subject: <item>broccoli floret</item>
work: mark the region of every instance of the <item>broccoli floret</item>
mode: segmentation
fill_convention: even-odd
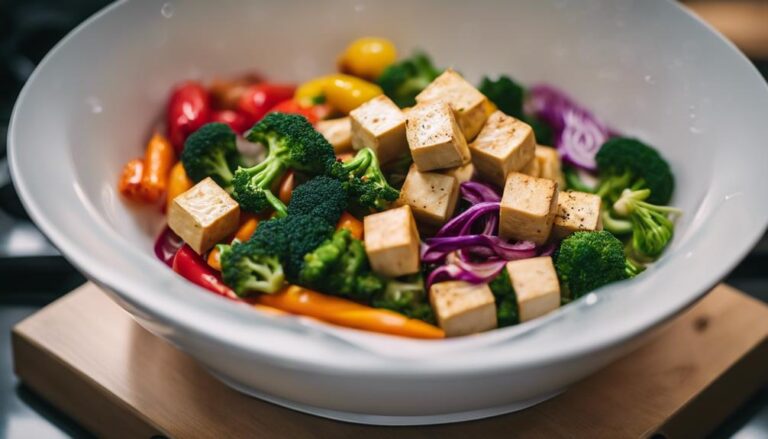
[[[378,210],[382,210],[399,197],[399,191],[388,184],[375,153],[369,148],[364,148],[357,153],[354,158],[347,162],[334,162],[329,171],[331,175],[348,184],[351,199],[364,207]]]
[[[371,271],[362,241],[353,238],[348,230],[343,229],[335,232],[333,236],[322,243],[313,251],[304,255],[304,264],[299,275],[299,282],[309,287],[328,293],[359,300],[367,301],[384,288],[384,281]]]
[[[435,68],[428,56],[418,51],[409,58],[388,66],[378,78],[378,82],[385,94],[393,100],[399,107],[407,107],[415,105],[415,97],[441,73],[440,69]]]
[[[496,80],[492,80],[487,77],[483,78],[479,87],[479,91],[485,95],[489,100],[495,104],[497,108],[507,115],[520,119],[524,119],[523,104],[525,89],[506,75],[502,75]]]
[[[494,279],[489,282],[489,287],[495,298],[497,310],[497,322],[499,327],[511,326],[519,323],[519,313],[517,299],[516,295],[511,283],[507,270],[503,269]]]
[[[289,215],[300,214],[305,214],[322,218],[330,224],[336,224],[342,213],[347,207],[348,196],[344,185],[339,180],[324,176],[318,176],[311,179],[305,183],[295,188],[292,194],[288,209]]]
[[[564,239],[554,256],[555,267],[566,298],[574,300],[604,285],[630,277],[633,268],[625,256],[622,242],[606,230],[596,232],[577,232]]]
[[[430,323],[434,323],[435,319],[433,311],[427,300],[427,294],[424,283],[423,276],[419,274],[406,276],[398,279],[391,279],[387,281],[385,289],[372,301],[373,307],[388,309],[405,315],[411,318],[422,320]]]
[[[304,256],[313,251],[326,239],[332,234],[334,227],[321,218],[297,214],[270,220],[260,223],[249,242],[253,242],[279,257],[289,281],[298,281],[300,271],[304,263]]]
[[[627,188],[635,190],[646,188],[650,190],[649,203],[662,205],[668,203],[674,189],[674,178],[671,172],[669,165],[655,149],[635,139],[618,137],[606,141],[596,155],[596,159],[601,178],[601,182],[596,193],[612,202],[620,196],[622,191]]]
[[[248,141],[262,143],[268,150],[267,156],[261,163],[249,168],[239,168],[235,171],[233,181],[235,199],[244,210],[256,212],[272,206],[281,217],[286,211],[285,206],[271,192],[272,185],[281,178],[286,169],[292,168],[312,175],[323,174],[335,157],[332,147],[324,137],[316,131],[305,117],[296,114],[270,113],[251,129],[247,136]]]
[[[221,123],[209,123],[201,127],[187,138],[181,157],[181,161],[187,174],[193,181],[198,182],[210,176],[218,185],[231,192],[232,187],[233,171],[241,161],[236,145],[236,134],[228,125]]]
[[[672,207],[655,205],[644,201],[653,194],[649,189],[635,190],[625,189],[620,198],[613,204],[613,210],[619,215],[628,218],[631,225],[632,236],[631,245],[631,254],[648,261],[656,259],[661,254],[673,237],[674,231],[674,222],[668,217],[671,215],[676,216],[681,214],[682,210]]]
[[[283,285],[285,278],[282,265],[278,256],[272,254],[265,248],[252,240],[245,243],[236,243],[231,246],[219,245],[223,280],[241,297],[251,292],[270,293],[277,292]]]

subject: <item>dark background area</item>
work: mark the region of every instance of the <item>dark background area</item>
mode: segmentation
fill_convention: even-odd
[[[18,382],[11,368],[10,331],[14,324],[84,282],[83,278],[36,229],[27,216],[10,182],[6,160],[7,127],[15,100],[26,79],[50,48],[83,20],[108,3],[102,0],[36,1],[16,1],[0,0],[0,438],[90,437],[89,434]],[[742,407],[714,433],[713,437],[768,437],[768,390],[764,389]],[[764,239],[724,281],[768,303],[768,239]],[[753,59],[764,76],[768,77],[768,59]]]

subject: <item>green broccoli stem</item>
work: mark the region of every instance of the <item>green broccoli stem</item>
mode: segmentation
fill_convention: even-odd
[[[268,202],[274,210],[276,218],[281,218],[287,216],[288,213],[285,204],[268,189],[264,189],[264,193],[266,198]]]
[[[637,254],[646,259],[653,260],[661,254],[672,238],[674,233],[674,222],[667,217],[671,215],[678,216],[683,212],[675,207],[654,205],[644,201],[652,194],[649,189],[634,190],[625,189],[618,200],[614,203],[613,208],[616,213],[629,218],[633,228],[632,241],[633,253]]]
[[[576,170],[571,167],[565,167],[563,171],[564,176],[567,188],[573,190],[582,192],[591,193],[595,192],[595,188],[589,186],[585,183],[583,181]]]
[[[258,264],[249,259],[244,259],[241,263],[245,267],[252,271],[256,276],[254,276],[242,285],[248,290],[270,293],[276,292],[284,282],[284,277],[282,267],[278,264],[270,263],[266,261],[269,265]]]
[[[628,234],[632,232],[632,223],[629,221],[615,218],[611,215],[610,210],[606,209],[601,214],[601,219],[604,229],[616,235],[623,235]]]
[[[626,262],[625,270],[628,277],[631,278],[636,276],[645,270],[645,266],[627,257]]]
[[[621,191],[630,186],[632,179],[632,174],[628,171],[622,173],[624,174],[611,176],[602,180],[598,186],[595,192],[600,197],[605,199],[608,198],[613,201],[617,198]]]
[[[366,148],[361,150],[350,160],[341,164],[342,169],[346,172],[355,176],[359,177],[367,172],[375,158],[375,154],[368,148]]]

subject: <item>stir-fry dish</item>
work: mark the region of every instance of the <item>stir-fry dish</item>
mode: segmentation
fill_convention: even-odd
[[[399,60],[393,43],[383,38],[362,38],[351,43],[338,59],[338,71],[297,85],[269,82],[254,74],[205,84],[193,81],[177,84],[169,98],[164,129],[151,135],[144,156],[126,163],[119,181],[119,191],[128,202],[164,207],[168,226],[156,242],[155,254],[182,277],[219,295],[266,312],[302,315],[345,327],[418,338],[441,338],[467,335],[522,323],[540,317],[605,285],[636,276],[661,255],[672,239],[679,210],[669,206],[675,181],[669,165],[657,150],[608,126],[557,88],[542,84],[527,88],[507,76],[485,77],[475,87],[456,70],[439,68],[421,51]]]

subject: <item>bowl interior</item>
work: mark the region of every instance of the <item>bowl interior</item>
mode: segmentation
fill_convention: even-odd
[[[673,204],[685,210],[674,241],[662,259],[639,278],[603,289],[576,307],[549,329],[539,325],[535,337],[550,337],[545,347],[531,343],[506,343],[509,349],[527,349],[531,355],[606,342],[638,332],[691,302],[729,270],[757,239],[768,219],[768,205],[758,202],[768,190],[764,143],[767,136],[768,93],[764,82],[739,52],[672,2],[590,1],[493,2],[481,8],[459,1],[387,2],[361,1],[305,2],[294,0],[278,2],[120,2],[84,25],[55,49],[38,69],[19,99],[9,136],[14,178],[34,219],[74,263],[104,285],[110,286],[150,313],[158,311],[191,324],[192,315],[240,323],[254,320],[251,310],[242,311],[198,293],[154,259],[151,245],[163,221],[157,209],[133,208],[120,199],[114,188],[124,162],[143,153],[143,146],[162,115],[170,87],[183,79],[207,79],[255,70],[276,81],[302,81],[333,70],[336,57],[348,41],[365,34],[390,37],[405,56],[417,47],[426,50],[439,66],[456,68],[474,83],[484,75],[508,74],[526,84],[544,81],[562,88],[617,130],[655,145],[672,164],[678,182]],[[450,342],[460,347],[507,339],[524,327]],[[356,333],[349,336],[364,346],[381,338]],[[574,333],[589,341],[573,343]],[[387,340],[391,343],[421,343]]]

